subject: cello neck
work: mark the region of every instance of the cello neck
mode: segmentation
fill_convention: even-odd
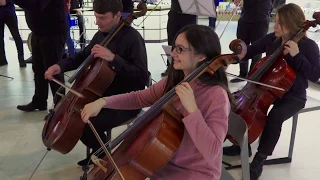
[[[81,73],[82,75],[82,73],[94,59],[93,55],[91,53],[77,69],[73,75],[68,81],[70,83],[72,83],[74,80],[78,78]],[[106,47],[108,44],[116,34],[123,26],[124,24],[122,20],[121,23],[118,24],[104,39],[100,44],[102,46]]]

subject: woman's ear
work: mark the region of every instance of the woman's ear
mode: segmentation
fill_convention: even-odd
[[[206,59],[206,56],[203,54],[199,54],[197,55],[196,55],[198,62],[200,62]]]

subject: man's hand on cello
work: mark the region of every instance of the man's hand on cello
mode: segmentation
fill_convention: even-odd
[[[109,62],[113,61],[115,57],[115,53],[114,55],[109,49],[102,46],[98,44],[96,44],[91,50],[91,54],[96,58],[101,58]]]
[[[44,75],[45,77],[45,79],[52,80],[54,75],[56,75],[60,73],[61,71],[61,69],[59,65],[55,64],[48,68]]]

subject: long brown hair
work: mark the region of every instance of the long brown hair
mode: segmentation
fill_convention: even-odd
[[[189,43],[193,48],[196,54],[202,54],[206,56],[206,59],[198,63],[198,67],[203,63],[210,60],[215,57],[221,54],[221,46],[218,35],[214,31],[212,28],[206,26],[200,25],[188,25],[183,28],[177,33],[173,42],[174,42],[179,34],[185,33],[186,38]],[[233,99],[228,86],[228,82],[225,71],[224,67],[221,67],[212,75],[205,73],[200,76],[199,79],[204,84],[213,86],[218,85],[225,89],[228,94],[229,100],[232,105]],[[166,93],[172,89],[184,79],[184,74],[182,70],[177,70],[173,68],[173,63],[171,63],[168,69],[168,78],[166,84],[164,93]],[[173,45],[172,50],[175,49]]]
[[[291,36],[297,33],[303,26],[306,20],[305,16],[301,7],[295,4],[291,3],[290,3],[288,4],[287,4],[278,9],[277,14],[279,18],[281,28],[283,29],[283,27],[287,29],[290,33],[290,37]],[[296,38],[299,40],[303,37],[306,36],[306,32],[301,32]]]

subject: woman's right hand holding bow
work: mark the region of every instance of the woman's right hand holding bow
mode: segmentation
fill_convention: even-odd
[[[86,123],[87,123],[90,117],[94,117],[98,115],[101,110],[106,104],[106,102],[104,98],[101,98],[97,100],[88,104],[86,104],[81,112],[81,117],[83,122]]]

